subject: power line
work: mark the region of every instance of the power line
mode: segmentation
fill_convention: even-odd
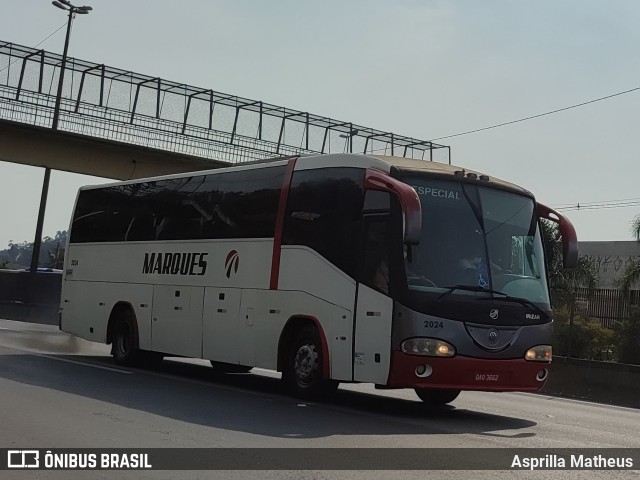
[[[570,204],[566,204],[555,206],[556,210],[567,211],[594,210],[603,209],[634,207],[640,207],[640,198],[632,198],[634,199],[609,200],[593,202]]]
[[[603,200],[587,202],[582,203],[581,205],[603,204],[612,203],[625,202],[640,201],[640,198],[627,198],[625,199],[619,199]],[[553,208],[559,209],[557,208],[569,207],[577,205],[576,201],[571,203],[555,204],[554,203]]]
[[[526,117],[511,121],[476,129],[450,135],[435,138],[429,141],[436,141],[445,139],[469,134],[496,128],[533,119],[583,106],[629,93],[640,90],[640,87],[636,87],[631,89],[584,102],[550,111]]]
[[[564,212],[579,211],[594,210],[611,209],[615,208],[636,207],[640,207],[640,201],[639,203],[624,205],[613,205],[594,207],[584,207],[580,205],[576,205],[576,206],[572,208],[558,209]]]
[[[33,47],[34,48],[38,47],[39,46],[45,42],[63,28],[67,26],[67,22],[65,22],[59,27],[42,40]],[[17,59],[12,62],[0,70],[0,74],[2,72],[20,60],[21,59]]]
[[[34,48],[38,47],[39,46],[46,41],[63,28],[66,27],[67,23],[68,22],[65,22],[59,27],[45,38],[33,47]]]

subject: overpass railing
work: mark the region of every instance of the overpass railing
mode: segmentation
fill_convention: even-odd
[[[420,140],[245,98],[187,85],[74,58],[68,58],[59,116],[58,130],[93,137],[233,163],[290,155],[345,152],[394,155],[429,160],[450,161],[450,147],[428,141]],[[0,41],[0,119],[51,128],[62,59],[58,54]]]

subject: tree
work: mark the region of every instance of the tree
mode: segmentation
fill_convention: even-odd
[[[54,237],[45,236],[42,241],[42,247],[40,252],[39,265],[45,267],[62,268],[64,257],[64,253],[67,237],[67,231],[57,231]],[[24,241],[20,243],[10,241],[7,249],[0,251],[0,261],[3,261],[26,268],[30,267],[31,258],[33,250],[33,243]]]
[[[618,342],[620,351],[619,361],[626,363],[640,364],[640,309],[637,307],[630,306],[630,316],[617,325]],[[640,260],[634,259],[625,269],[620,282],[620,286],[622,290],[626,301],[630,303],[630,291],[632,286],[640,280]],[[636,241],[640,242],[640,214],[633,219],[631,226],[631,232]]]
[[[634,259],[625,269],[620,280],[620,286],[624,293],[627,295],[632,285],[640,281],[640,260]],[[634,218],[631,224],[631,232],[636,241],[640,242],[640,214]]]
[[[570,307],[575,305],[577,288],[586,288],[589,296],[598,287],[598,276],[597,269],[593,261],[586,257],[580,257],[577,266],[571,270],[563,267],[562,241],[557,224],[543,220],[542,225],[543,240],[545,245],[552,303],[553,307]]]
[[[629,317],[623,320],[616,325],[617,341],[619,352],[619,362],[640,365],[640,309],[637,307],[631,307]]]
[[[574,321],[577,307],[578,288],[587,288],[587,299],[592,296],[598,284],[597,270],[593,261],[586,257],[580,257],[576,267],[572,269],[565,269],[563,263],[563,244],[557,224],[543,220],[541,223],[543,240],[545,245],[552,306],[556,312],[556,327],[554,331],[554,346],[560,346],[561,352],[568,356],[575,354],[584,358],[595,358],[592,346],[606,343],[610,340],[603,331],[590,323],[588,319],[578,318],[577,326]],[[582,334],[585,330],[591,333],[588,335]],[[564,315],[559,314],[564,311]]]
[[[636,216],[632,222],[631,227],[631,231],[632,235],[636,240],[640,242],[640,214],[636,215]]]

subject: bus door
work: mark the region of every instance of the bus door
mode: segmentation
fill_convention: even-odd
[[[354,330],[355,334],[353,366],[355,381],[370,382],[378,384],[386,384],[390,366],[391,344],[391,334],[393,303],[389,295],[389,266],[391,218],[390,211],[390,193],[377,191],[366,191],[362,223],[362,235],[360,252],[355,323]]]

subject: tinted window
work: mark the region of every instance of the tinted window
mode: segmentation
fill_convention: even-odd
[[[379,290],[385,293],[389,293],[390,267],[389,257],[390,251],[389,224],[389,215],[381,214],[367,215],[364,218],[363,238],[362,257],[362,264],[359,280],[366,285]]]
[[[350,276],[355,277],[357,261],[358,244],[360,237],[363,191],[362,184],[365,170],[350,168],[329,168],[295,172],[292,179],[287,208],[283,236],[283,244],[294,245],[304,245],[312,248]]]
[[[72,227],[71,242],[92,242],[99,238],[103,241],[123,241],[130,226],[132,218],[130,204],[131,195],[124,186],[118,186],[105,189],[82,191],[79,198]]]
[[[276,215],[285,166],[274,167],[196,176],[108,187],[103,189],[85,190],[80,193],[72,227],[71,243],[119,241],[139,241],[230,238],[268,238],[274,236]]]

